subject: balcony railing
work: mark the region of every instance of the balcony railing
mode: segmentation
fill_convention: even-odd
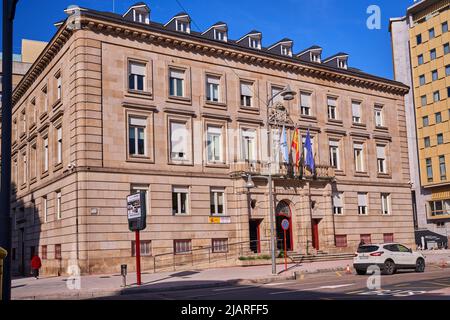
[[[333,180],[335,176],[334,168],[327,165],[316,165],[315,172],[311,172],[305,165],[301,169],[293,166],[294,165],[283,164],[279,164],[271,164],[271,170],[272,176],[286,179],[321,180]],[[266,176],[269,174],[269,166],[266,162],[252,161],[247,161],[243,160],[231,164],[230,173],[231,177],[238,177],[246,175],[259,176],[257,175]]]

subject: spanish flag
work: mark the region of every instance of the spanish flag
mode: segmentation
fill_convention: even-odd
[[[291,150],[292,148],[292,155],[294,168],[296,167],[298,168],[300,164],[300,154],[301,150],[300,133],[298,127],[295,131],[293,136]]]

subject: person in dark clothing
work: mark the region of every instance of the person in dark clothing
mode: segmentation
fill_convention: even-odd
[[[364,240],[361,240],[358,247],[360,248],[365,245],[365,244]]]
[[[40,257],[38,255],[34,255],[31,261],[31,265],[33,273],[33,275],[37,280],[39,277],[39,269],[40,269],[42,265]]]

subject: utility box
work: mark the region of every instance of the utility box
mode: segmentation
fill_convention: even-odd
[[[3,285],[3,265],[4,259],[5,259],[7,255],[7,251],[0,247],[0,302],[2,299],[2,295],[3,289],[2,291]]]

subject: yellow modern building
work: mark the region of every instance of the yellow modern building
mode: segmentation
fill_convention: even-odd
[[[427,224],[434,231],[449,237],[450,213],[450,70],[450,35],[449,31],[450,15],[450,0],[424,0],[416,3],[407,9],[407,14],[404,18],[391,19],[391,30],[396,80],[402,81],[398,77],[409,78],[406,73],[402,74],[402,68],[409,64],[410,83],[403,81],[412,87],[412,112],[415,116],[417,152],[418,166],[419,177],[421,189],[420,194],[425,195],[424,208],[418,207],[419,216],[422,210]],[[408,48],[408,54],[401,55],[401,38],[409,43]],[[400,60],[409,58],[409,63]],[[406,27],[402,29],[402,22]]]

